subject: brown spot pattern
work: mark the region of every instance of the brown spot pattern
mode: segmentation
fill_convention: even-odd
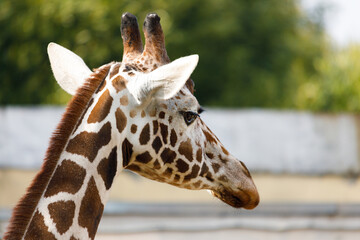
[[[193,159],[193,151],[190,139],[189,139],[185,142],[181,142],[180,146],[179,147],[179,153],[183,155],[190,161],[194,160]]]
[[[212,163],[212,167],[215,173],[217,173],[219,170],[221,166],[220,165],[216,163]]]
[[[129,163],[133,152],[133,145],[129,142],[127,138],[125,138],[122,144],[122,155],[123,159],[122,160],[124,169]]]
[[[156,153],[158,153],[161,147],[162,147],[162,143],[160,138],[158,137],[156,137],[153,142],[152,145],[152,146]]]
[[[142,130],[140,134],[140,136],[139,141],[141,145],[143,145],[147,144],[150,139],[150,125],[148,124],[146,124]]]
[[[28,227],[36,212],[36,208],[39,200],[43,195],[56,168],[61,154],[66,147],[69,139],[82,114],[87,107],[90,100],[104,78],[108,73],[111,63],[94,70],[94,71],[85,82],[82,87],[78,89],[76,94],[70,102],[59,124],[51,138],[49,146],[47,150],[42,168],[32,182],[26,193],[13,210],[12,218],[10,219],[7,231],[4,236],[4,239],[19,239],[23,238]],[[47,237],[45,236],[41,239],[52,239],[52,236]],[[40,239],[37,237],[30,237],[32,239]]]
[[[217,141],[214,137],[213,134],[205,130],[203,132],[208,142],[213,143],[217,143]]]
[[[207,184],[203,184],[202,189],[209,189],[211,187]]]
[[[162,138],[164,143],[167,144],[168,130],[168,126],[162,123],[160,123],[160,130]]]
[[[227,159],[223,158],[221,154],[219,154],[218,157],[222,163],[226,164],[228,161]]]
[[[223,182],[228,182],[228,178],[224,175],[223,175],[219,177],[219,180]]]
[[[159,159],[156,159],[153,164],[155,170],[156,169],[157,170],[161,168],[161,166],[158,160]]]
[[[87,121],[89,123],[93,123],[100,122],[105,119],[105,117],[109,114],[113,99],[110,95],[109,90],[106,90],[99,99],[97,103],[93,109]]]
[[[209,171],[206,175],[206,179],[210,181],[210,182],[214,182],[214,180],[211,173]]]
[[[162,119],[166,118],[165,117],[165,112],[161,111],[159,114],[159,118]]]
[[[159,125],[158,121],[154,120],[153,123],[153,135],[156,135],[157,131],[158,131]]]
[[[205,177],[205,176],[209,171],[209,170],[208,166],[204,163],[201,168],[200,175],[200,176]]]
[[[102,159],[97,168],[98,172],[102,178],[105,184],[106,189],[108,190],[110,189],[113,182],[113,180],[116,174],[117,168],[117,147],[114,147],[107,158]]]
[[[120,63],[116,63],[112,68],[110,72],[110,79],[112,79],[118,72],[119,74],[119,69],[121,64]]]
[[[43,239],[50,240],[56,240],[55,236],[52,233],[48,232],[48,228],[44,223],[44,219],[42,215],[37,211],[36,211],[29,226],[24,239],[27,240]]]
[[[168,163],[170,164],[171,163],[175,160],[176,156],[176,153],[170,149],[169,148],[165,148],[162,152],[160,156],[162,160],[165,164]]]
[[[116,125],[119,132],[121,133],[124,129],[127,123],[127,119],[123,111],[119,108],[118,108],[115,113],[116,119]]]
[[[74,137],[74,138],[70,140],[68,146],[66,147],[66,151],[84,156],[88,158],[90,162],[93,162],[100,148],[106,145],[110,142],[111,136],[111,126],[110,122],[107,122],[100,130],[98,133],[95,133],[83,132]]]
[[[200,163],[202,160],[202,150],[200,147],[197,151],[196,156],[196,160]]]
[[[129,96],[125,95],[121,97],[120,100],[120,104],[124,106],[127,106],[128,104],[128,97]]]
[[[176,133],[174,129],[171,130],[170,138],[170,142],[171,146],[175,147],[177,141],[177,137]]]
[[[142,163],[146,164],[150,162],[152,159],[152,158],[148,151],[145,152],[136,156],[136,161]]]
[[[126,168],[129,170],[131,170],[135,172],[140,172],[141,170],[141,169],[138,165],[132,164],[130,166],[129,164]]]
[[[75,213],[75,203],[72,201],[58,201],[60,202],[56,202],[49,204],[48,209],[49,209],[49,213],[56,226],[58,232],[61,234],[65,233],[72,225],[73,224],[73,220]]]
[[[130,117],[133,118],[137,115],[137,111],[135,110],[131,110],[130,113]]]
[[[135,134],[137,131],[137,125],[133,124],[131,126],[131,133]]]
[[[79,191],[83,183],[84,179],[86,175],[86,170],[77,164],[72,161],[68,160],[63,160],[60,166],[57,167],[45,193],[45,197],[49,197],[54,195],[60,192],[67,192],[71,194],[74,194]]]
[[[117,92],[119,92],[125,89],[126,87],[126,80],[121,76],[119,75],[113,80],[112,81],[113,86]]]
[[[178,168],[179,172],[184,173],[188,171],[189,167],[188,163],[187,163],[181,159],[178,159],[176,162],[176,167]]]
[[[206,155],[209,159],[213,159],[214,157],[214,155],[212,153],[206,152]]]
[[[89,181],[87,190],[86,190],[84,198],[82,200],[80,208],[79,217],[79,225],[82,227],[87,228],[90,239],[94,239],[98,226],[99,223],[103,212],[104,206],[101,201],[97,187],[93,176]]]
[[[184,181],[188,181],[192,179],[197,177],[200,170],[200,167],[198,165],[194,165],[192,168],[192,170],[190,174],[189,174],[184,177]]]
[[[156,115],[156,108],[154,108],[150,110],[149,115],[151,117],[155,117]]]
[[[173,169],[169,167],[163,172],[163,175],[166,177],[171,177],[172,173],[173,173]]]
[[[176,174],[175,174],[174,178],[174,182],[178,182],[180,179],[180,175]]]
[[[198,181],[194,183],[193,184],[194,188],[199,188],[202,182],[200,179],[199,181]]]

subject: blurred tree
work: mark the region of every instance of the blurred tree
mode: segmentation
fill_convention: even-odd
[[[113,60],[121,61],[122,43],[119,29],[121,14],[127,11],[136,15],[141,23],[148,12],[157,12],[160,16],[166,39],[168,53],[172,59],[197,52],[200,56],[200,63],[193,75],[196,85],[196,95],[202,104],[214,106],[243,107],[267,107],[284,108],[309,106],[302,104],[301,91],[297,91],[320,69],[315,68],[315,62],[321,58],[327,47],[320,21],[312,20],[301,11],[296,0],[241,0],[181,0],[155,0],[121,1],[99,0],[90,1],[70,0],[25,0],[21,1],[1,0],[0,5],[0,26],[1,30],[0,47],[0,104],[37,104],[42,103],[51,104],[65,103],[70,97],[57,86],[52,76],[46,53],[47,44],[52,41],[56,42],[70,49],[82,57],[89,67],[96,67]]]
[[[296,107],[300,109],[309,109],[317,111],[343,111],[360,112],[360,45],[351,45],[343,49],[329,52],[320,59],[317,60],[315,65],[316,73],[298,88],[297,95]]]
[[[194,75],[199,101],[208,105],[236,107],[270,107],[281,108],[294,106],[296,90],[303,80],[315,73],[314,63],[323,53],[325,43],[323,29],[320,23],[312,21],[301,11],[296,1],[292,0],[279,1],[275,0],[254,0],[250,1],[224,0],[204,0],[196,2],[195,6],[188,7],[178,3],[177,10],[171,14],[172,19],[172,34],[169,34],[168,45],[171,53],[177,56],[186,53],[196,52],[200,54],[200,64]],[[303,78],[299,78],[300,74]]]

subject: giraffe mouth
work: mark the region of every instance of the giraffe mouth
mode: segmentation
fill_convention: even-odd
[[[220,190],[216,191],[212,190],[212,194],[219,199],[229,205],[235,208],[242,208],[249,209],[249,210],[254,208],[258,205],[259,201],[259,197],[257,193],[253,196],[252,196],[248,193],[238,188],[238,192],[236,194],[226,190],[223,185],[220,189]]]

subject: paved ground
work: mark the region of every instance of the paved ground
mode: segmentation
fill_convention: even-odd
[[[294,203],[360,203],[360,178],[346,178],[339,176],[320,176],[322,177],[310,176],[276,175],[253,174],[253,178],[260,194],[261,203],[277,203],[281,202]],[[209,195],[207,191],[193,191],[177,188],[170,185],[149,180],[129,172],[123,172],[115,179],[110,196],[110,201],[135,202],[149,202],[156,203],[163,202],[167,203],[171,202],[184,203],[217,203],[218,200]],[[12,208],[23,194],[35,175],[37,171],[32,171],[10,170],[0,169],[0,208]]]
[[[151,181],[125,172],[119,176],[114,184],[109,203],[106,207],[105,214],[100,224],[97,239],[102,240],[119,239],[140,240],[185,239],[192,238],[197,240],[228,239],[250,239],[271,240],[276,239],[313,240],[352,240],[360,239],[360,178],[353,179],[336,176],[312,177],[308,176],[273,175],[253,175],[261,197],[261,205],[253,211],[238,210],[225,206],[211,196],[205,191],[190,191]],[[5,227],[13,206],[24,192],[27,186],[35,175],[35,171],[0,170],[0,239]]]
[[[140,240],[166,240],[170,239],[174,240],[193,239],[199,240],[240,239],[273,240],[277,239],[296,240],[353,240],[360,239],[360,217],[339,217],[335,218],[331,217],[245,217],[178,217],[174,218],[164,217],[159,218],[149,217],[128,217],[123,218],[115,217],[107,217],[103,219],[102,224],[99,229],[99,234],[96,239],[101,240],[119,239]]]
[[[235,210],[224,205],[202,204],[141,204],[109,203],[99,227],[97,240],[126,239],[135,240],[186,239],[191,238],[199,240],[226,239],[250,239],[269,240],[276,239],[313,240],[324,240],[360,239],[360,205],[314,204],[299,205],[295,204],[276,204],[262,205],[255,211]],[[3,210],[0,213],[0,237],[5,229],[7,220],[11,212]]]
[[[278,240],[304,240],[355,240],[360,239],[360,217],[340,216],[335,217],[323,216],[302,216],[298,217],[246,216],[242,217],[226,216],[208,216],[204,217],[174,216],[123,216],[105,215],[101,222],[96,239],[101,240],[123,239],[132,240],[160,240],[165,239],[180,240],[192,238],[198,240],[239,239]],[[0,222],[0,236],[6,224]]]
[[[162,232],[140,233],[133,234],[111,235],[106,235],[102,234],[97,236],[95,239],[100,240],[112,240],[116,239],[137,240],[182,240],[186,239],[207,240],[220,240],[224,239],[229,240],[241,239],[252,240],[296,240],[358,240],[360,237],[360,232],[327,231],[329,232],[310,230],[302,230],[287,232],[252,231],[250,230],[219,230],[221,231],[199,232]]]

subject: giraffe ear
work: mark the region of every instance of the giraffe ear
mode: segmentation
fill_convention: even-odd
[[[67,92],[73,96],[76,92],[79,87],[80,88],[92,72],[91,71],[80,57],[74,53],[67,49],[55,43],[49,43],[48,48],[48,53],[51,66],[54,76],[60,86]]]
[[[187,81],[197,65],[199,59],[199,55],[192,55],[180,58],[168,64],[162,66],[151,72],[147,74],[143,74],[129,82],[128,87],[129,90],[138,102],[139,103],[143,102],[149,98],[155,98],[165,100],[170,98],[180,91]]]

